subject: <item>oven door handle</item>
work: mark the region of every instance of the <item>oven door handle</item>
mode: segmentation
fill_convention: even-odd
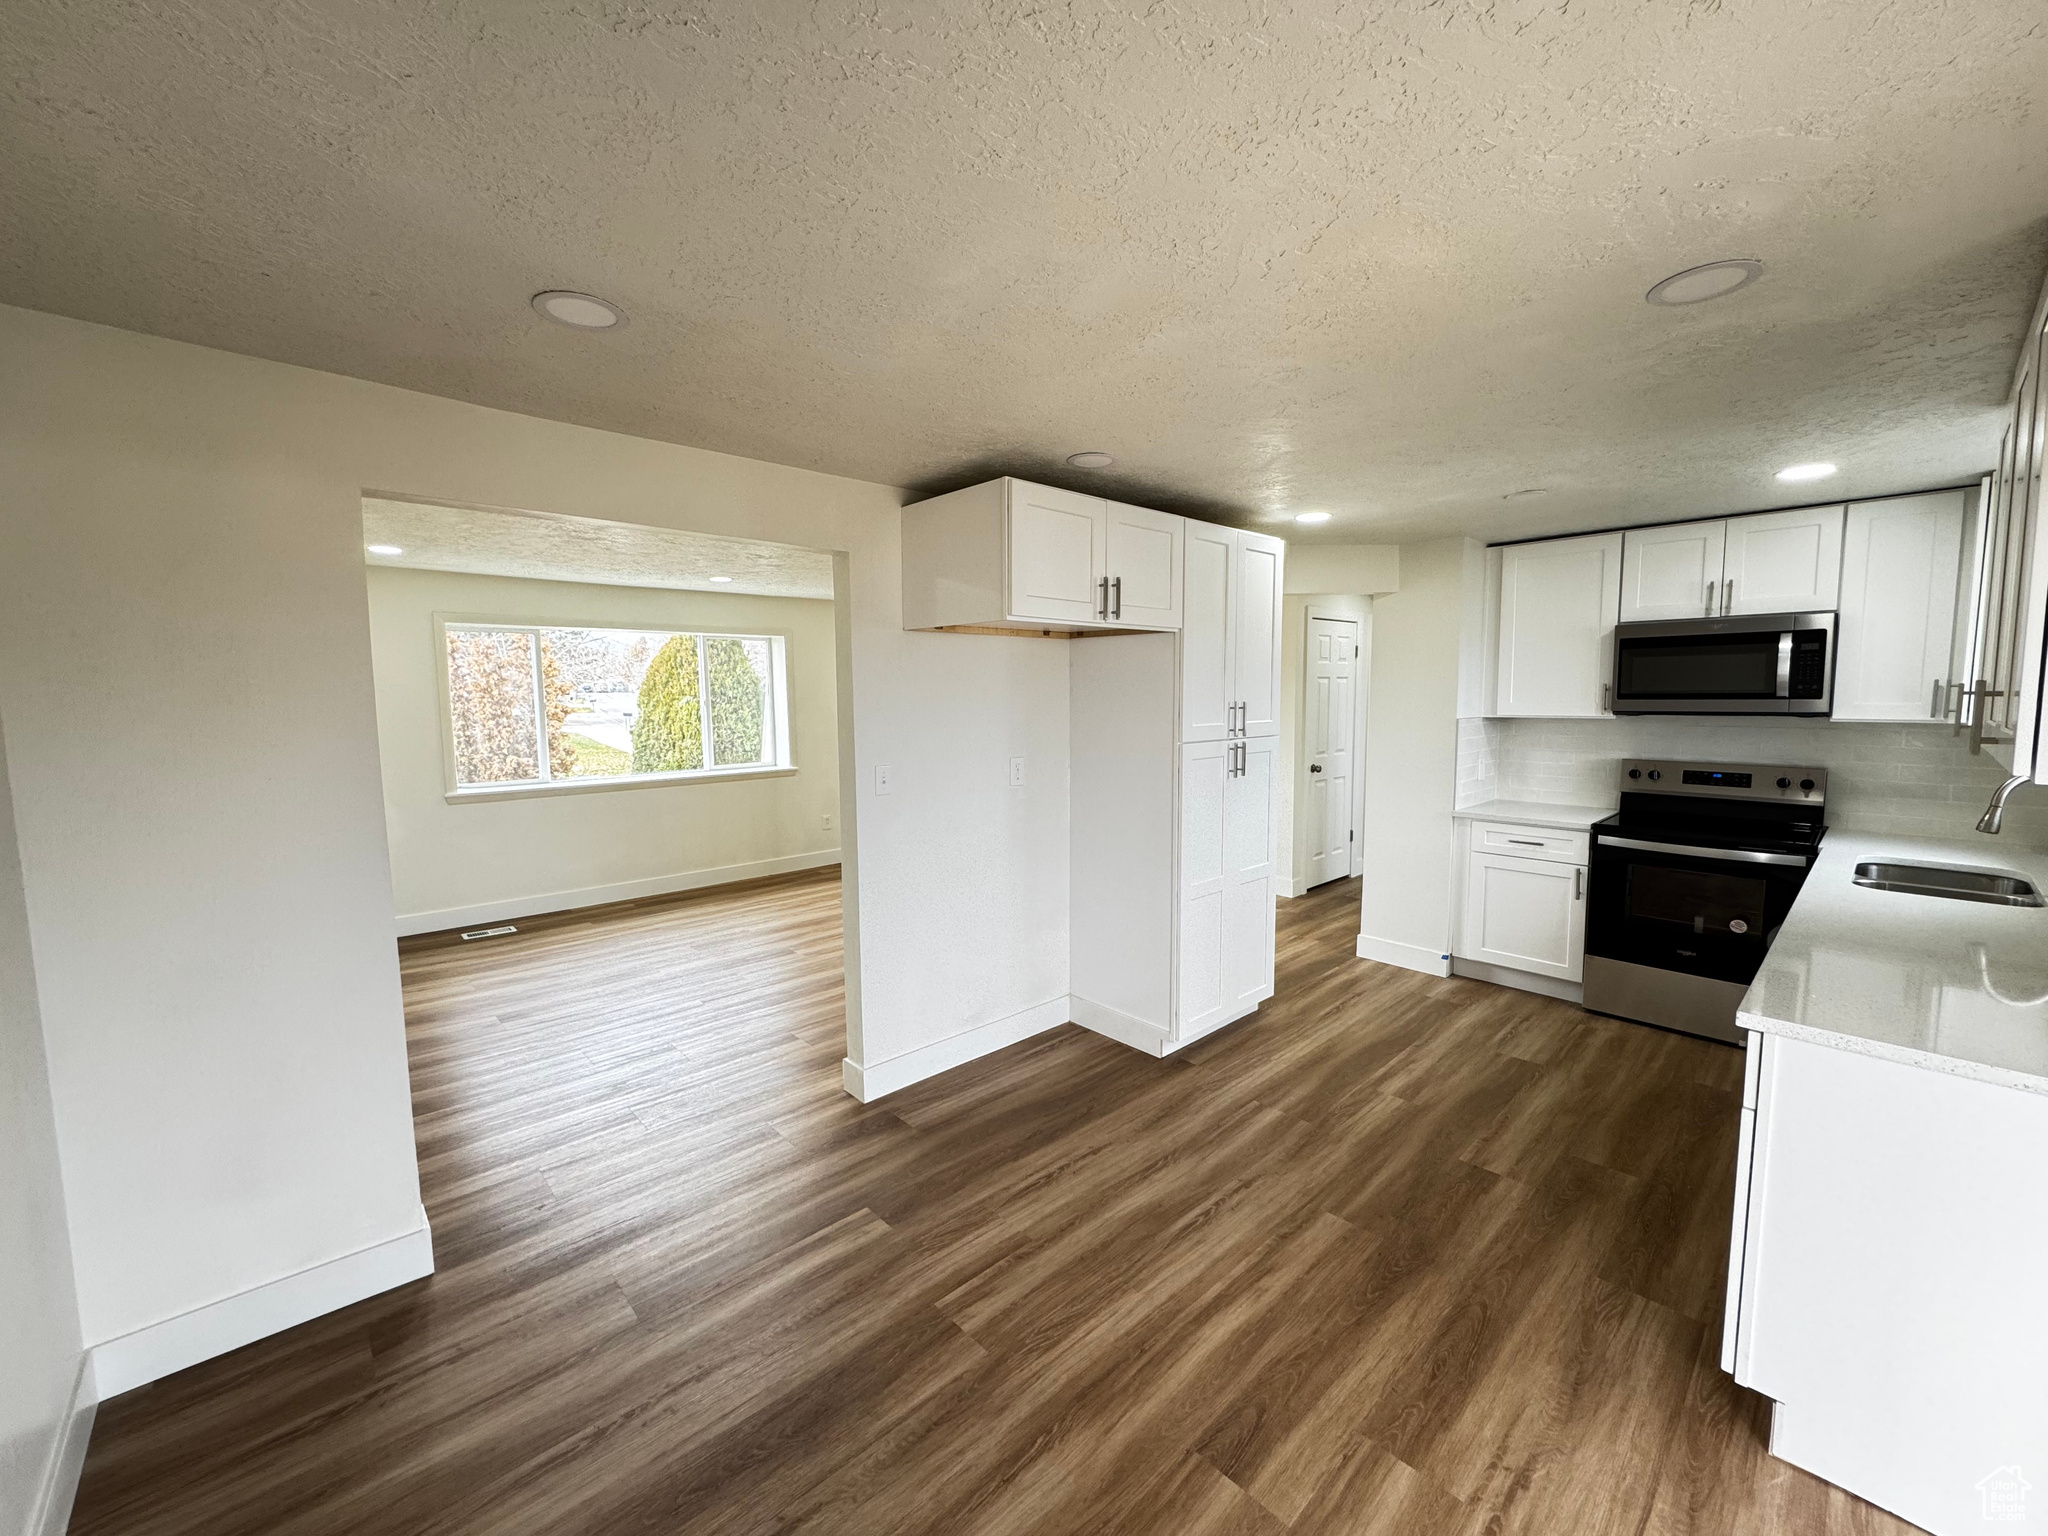
[[[1600,845],[1714,860],[1805,867],[1809,862],[1806,856],[1751,850],[1712,849],[1685,845],[1601,835],[1596,839]]]

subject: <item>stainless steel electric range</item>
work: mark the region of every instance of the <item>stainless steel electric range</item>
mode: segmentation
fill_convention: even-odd
[[[1591,828],[1583,1002],[1591,1010],[1726,1041],[1741,1041],[1735,1021],[1738,1006],[1807,875],[1825,833],[1826,769],[1803,767],[1634,760],[1621,764],[1620,809]]]

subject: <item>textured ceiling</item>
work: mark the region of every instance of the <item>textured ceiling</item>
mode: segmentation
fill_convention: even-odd
[[[792,546],[560,515],[457,508],[365,497],[363,505],[365,544],[401,548],[398,557],[365,552],[370,565],[613,585],[824,599],[834,597],[831,554]],[[713,575],[729,577],[728,582],[712,583]]]
[[[1831,496],[1957,483],[1988,465],[2019,331],[2048,264],[2048,11],[2039,0],[1481,0],[1477,3],[754,4],[11,0],[0,17],[0,300],[494,405],[934,492],[1008,470],[1234,521],[1329,509],[1321,541],[1373,540],[1455,530],[1495,536],[1795,503],[1771,470],[1821,456],[1844,465]],[[1765,278],[1739,295],[1690,309],[1651,308],[1640,295],[1669,272],[1730,255],[1763,259]],[[602,293],[632,316],[619,333],[586,336],[537,319],[527,296],[557,285]],[[1119,459],[1106,474],[1067,470],[1065,454],[1100,447]]]

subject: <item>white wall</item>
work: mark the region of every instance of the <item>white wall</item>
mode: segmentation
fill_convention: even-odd
[[[35,1534],[45,1488],[66,1502],[76,1467],[61,1468],[73,1396],[83,1358],[53,1118],[16,840],[4,738],[0,740],[0,1532]]]
[[[367,575],[385,808],[399,933],[419,933],[835,862],[839,791],[833,605],[826,601],[529,580],[370,566]],[[785,636],[794,775],[751,780],[671,783],[451,804],[446,797],[437,614],[562,625],[675,628]]]
[[[841,663],[859,791],[841,810],[849,883],[849,1057],[859,1068],[1022,1014],[1066,993],[1065,792],[1013,797],[1006,784],[1010,755],[1065,761],[1066,652],[1047,642],[902,632],[897,490],[531,418],[15,309],[0,308],[0,471],[9,499],[0,534],[0,714],[9,735],[24,878],[85,1336],[95,1344],[416,1230],[419,1215],[375,722],[359,510],[365,491],[687,528],[845,552]],[[874,766],[894,767],[894,794],[872,795]]]
[[[1304,595],[1335,593],[1373,595],[1398,590],[1401,584],[1400,547],[1395,545],[1334,545],[1291,542],[1288,549],[1284,580],[1286,593]]]
[[[1353,817],[1355,832],[1362,827],[1364,778],[1363,736],[1370,693],[1373,598],[1354,594],[1289,595],[1282,600],[1282,707],[1279,742],[1278,787],[1278,869],[1276,888],[1282,896],[1298,896],[1297,871],[1305,878],[1308,854],[1306,818],[1296,818],[1302,764],[1301,747],[1306,711],[1304,675],[1307,625],[1311,612],[1323,617],[1352,619],[1358,626],[1360,647],[1355,724]],[[1357,870],[1363,851],[1354,845],[1353,868]]]
[[[1483,551],[1471,540],[1454,538],[1401,546],[1401,590],[1374,599],[1372,669],[1366,735],[1365,815],[1359,832],[1365,863],[1359,954],[1444,972],[1451,935],[1451,852],[1461,678],[1469,688],[1476,637],[1467,638],[1474,585],[1483,570]]]

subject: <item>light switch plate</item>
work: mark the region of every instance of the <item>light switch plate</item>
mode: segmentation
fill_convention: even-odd
[[[1020,756],[1010,758],[1009,771],[1009,782],[1012,787],[1022,787],[1025,783],[1025,758]]]
[[[877,766],[874,770],[875,791],[876,795],[886,795],[891,793],[892,785],[890,768],[886,766]]]

